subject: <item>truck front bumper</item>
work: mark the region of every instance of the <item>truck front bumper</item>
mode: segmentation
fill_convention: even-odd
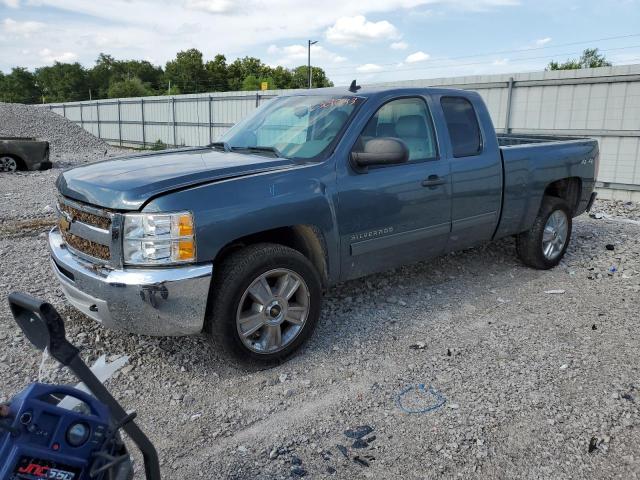
[[[169,336],[196,334],[203,329],[204,319],[212,273],[212,264],[159,268],[127,268],[116,270],[96,266],[73,255],[66,246],[57,227],[49,232],[49,245],[53,270],[68,301],[84,314],[110,328],[146,335]]]

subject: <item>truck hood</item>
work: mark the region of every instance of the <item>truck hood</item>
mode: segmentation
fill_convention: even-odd
[[[110,209],[121,210],[138,210],[151,198],[163,193],[201,184],[268,171],[286,169],[297,165],[292,160],[267,157],[259,155],[227,152],[200,147],[122,157],[73,168],[62,173],[57,180],[57,188],[62,195],[80,201]]]

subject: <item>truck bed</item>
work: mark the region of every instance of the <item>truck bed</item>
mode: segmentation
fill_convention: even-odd
[[[589,198],[581,192],[591,192],[595,183],[598,159],[598,143],[595,139],[586,138],[540,135],[501,134],[497,136],[503,163],[504,186],[503,191],[503,206],[500,224],[496,233],[496,238],[519,233],[529,229],[536,216],[550,178],[567,179],[576,179],[581,187],[578,201],[574,208],[574,216],[585,211]]]

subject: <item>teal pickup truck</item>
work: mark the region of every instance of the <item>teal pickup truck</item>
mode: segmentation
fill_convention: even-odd
[[[496,134],[486,107],[478,93],[451,89],[425,88],[315,89],[283,96],[268,102],[211,145],[107,160],[65,171],[58,179],[60,222],[49,234],[52,266],[70,303],[106,327],[151,335],[185,335],[205,332],[219,348],[247,363],[268,364],[284,360],[310,336],[320,315],[323,290],[333,284],[508,236],[515,237],[519,258],[532,268],[547,269],[559,264],[569,244],[573,218],[591,207],[599,156],[598,143],[591,139]]]

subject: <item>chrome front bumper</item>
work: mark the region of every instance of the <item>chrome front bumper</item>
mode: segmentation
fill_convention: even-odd
[[[116,270],[97,266],[70,253],[57,227],[49,232],[49,244],[53,270],[69,302],[82,312],[107,327],[141,334],[163,336],[175,336],[199,333],[203,327],[209,289],[212,273],[212,264],[159,268],[127,268]]]

